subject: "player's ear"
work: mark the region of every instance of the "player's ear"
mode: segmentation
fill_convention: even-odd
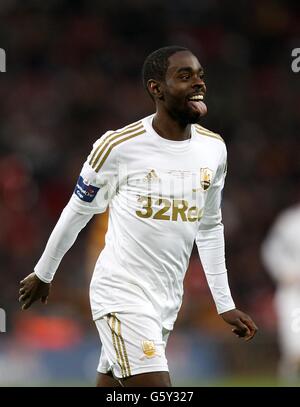
[[[156,99],[162,99],[163,96],[161,84],[157,81],[153,79],[149,79],[147,83],[147,87],[149,92],[155,100]]]

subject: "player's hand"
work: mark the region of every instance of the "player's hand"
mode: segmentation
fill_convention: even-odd
[[[37,277],[35,273],[31,273],[24,279],[20,283],[19,297],[19,301],[22,305],[22,309],[24,310],[30,307],[32,303],[40,299],[42,303],[47,304],[48,297],[50,292],[51,283],[46,283],[42,281]]]
[[[245,338],[243,339],[247,341],[252,339],[255,335],[258,330],[257,326],[253,321],[250,316],[241,311],[237,309],[232,310],[228,311],[221,314],[224,321],[233,326],[232,332],[240,338]]]

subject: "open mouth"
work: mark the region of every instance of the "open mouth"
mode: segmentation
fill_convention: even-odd
[[[188,98],[190,99],[187,100],[192,101],[200,101],[204,100],[204,95],[200,94],[199,95],[195,95]]]
[[[204,99],[204,95],[202,94],[197,94],[199,95],[194,95],[189,97],[188,100],[188,104],[193,110],[198,112],[200,115],[201,116],[205,115],[207,113],[207,109],[206,105],[203,101]]]

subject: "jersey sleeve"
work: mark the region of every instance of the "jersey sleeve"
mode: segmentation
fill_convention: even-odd
[[[115,192],[117,183],[117,163],[115,150],[109,151],[109,149],[103,150],[105,146],[105,137],[111,132],[108,132],[94,143],[93,148],[82,168],[70,201],[71,208],[76,212],[83,214],[94,214],[104,212],[109,204]]]
[[[81,171],[72,196],[62,213],[50,236],[45,249],[34,270],[39,279],[47,283],[51,282],[63,257],[66,253],[73,245],[79,233],[86,225],[95,213],[99,213],[104,212],[108,205],[115,190],[116,178],[116,161],[114,155],[102,151],[103,142],[100,138],[94,145],[91,153],[84,164]]]
[[[62,259],[66,253],[73,245],[79,233],[94,215],[82,214],[73,211],[69,203],[64,209],[49,238],[45,249],[34,269],[35,273],[40,280],[46,283],[50,283],[53,279],[56,272]]]
[[[201,220],[200,226],[200,230],[204,230],[209,229],[214,226],[222,224],[222,218],[221,205],[222,197],[227,171],[227,153],[225,144],[223,144],[222,151],[220,155],[219,165],[215,177],[211,186],[207,192],[207,196],[205,204],[203,216]]]
[[[227,169],[227,154],[225,144],[220,155],[219,165],[215,177],[211,186],[208,191],[203,214],[196,237],[196,243],[204,271],[214,300],[219,314],[235,308],[229,287],[225,259],[224,228],[222,222],[221,205],[222,193],[224,186]]]

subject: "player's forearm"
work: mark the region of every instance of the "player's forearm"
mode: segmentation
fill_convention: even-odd
[[[51,234],[44,251],[34,270],[37,276],[44,282],[51,282],[58,267],[63,257],[71,247],[75,241],[79,233],[93,216],[92,214],[80,214],[74,211],[68,204],[63,211],[56,225]]]
[[[232,298],[228,281],[225,259],[225,250],[223,226],[221,223],[213,227],[203,230],[199,230],[196,240],[199,254],[208,283],[211,292],[219,314],[235,308],[235,305]]]
[[[220,274],[226,272],[225,257],[224,229],[224,228],[221,222],[217,224],[198,231],[196,238],[196,243],[201,260],[205,273],[212,274]]]
[[[228,282],[227,272],[220,274],[210,274],[206,273],[206,276],[210,290],[212,294],[217,309],[218,315],[223,313],[231,310],[235,308],[235,305],[231,295],[230,288]]]

